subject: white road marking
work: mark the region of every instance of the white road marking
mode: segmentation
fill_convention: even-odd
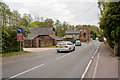
[[[87,66],[84,72],[81,77],[81,80],[83,80],[83,79],[89,68],[92,62],[92,61],[91,59]]]
[[[99,58],[99,54],[98,52],[98,56],[96,64],[94,70],[92,77],[93,78],[95,78],[97,70]]]
[[[99,44],[95,52],[95,54],[96,54],[100,45],[101,44]]]
[[[57,58],[58,60],[62,58],[71,54],[70,52],[69,54],[67,54]]]
[[[93,55],[92,60],[94,57]]]
[[[33,70],[40,67],[44,66],[46,64],[42,64],[40,65],[35,67],[25,71],[18,74],[11,77],[9,78],[14,78],[21,75]]]
[[[93,60],[94,59],[90,60],[83,74],[82,75],[80,80],[84,80],[83,79],[85,76]],[[99,44],[94,54],[97,53],[98,49],[100,45],[101,44]],[[93,57],[92,56],[92,58],[93,58]]]

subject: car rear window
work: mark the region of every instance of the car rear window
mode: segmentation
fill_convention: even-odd
[[[77,41],[75,42],[79,42],[81,41]]]
[[[58,45],[66,45],[66,43],[64,42],[59,42]]]
[[[67,45],[72,45],[72,43],[70,42],[68,42]]]

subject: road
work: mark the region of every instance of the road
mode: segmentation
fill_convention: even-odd
[[[96,50],[99,43],[98,41],[91,41],[89,44],[83,43],[82,42],[82,46],[76,46],[76,50],[71,52],[67,52],[57,53],[55,49],[49,50],[41,53],[36,56],[35,56],[28,58],[12,62],[4,64],[2,66],[3,73],[2,74],[3,78],[81,78],[81,77],[85,70],[89,62],[92,58],[92,57]]]

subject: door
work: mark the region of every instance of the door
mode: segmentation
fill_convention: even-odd
[[[39,39],[39,47],[41,47],[41,43]]]

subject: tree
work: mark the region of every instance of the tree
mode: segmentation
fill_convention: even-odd
[[[0,25],[2,28],[2,51],[3,53],[10,52],[19,51],[19,42],[17,40],[17,29],[21,27],[23,30],[23,35],[26,36],[27,36],[30,31],[28,27],[29,21],[27,18],[24,18],[24,22],[23,19],[19,13],[19,12],[14,10],[13,12],[11,11],[10,10],[8,6],[3,2],[0,2],[0,9],[1,7],[0,12],[0,21],[1,21]],[[25,25],[26,24],[28,25]]]
[[[22,25],[26,27],[30,27],[30,25],[33,19],[30,14],[23,14],[22,20],[21,21],[21,25]]]
[[[64,21],[62,25],[61,22],[58,20],[57,19],[54,25],[55,25],[55,31],[57,34],[57,36],[62,37],[66,36],[65,35],[65,33],[68,28],[68,24],[65,22]]]
[[[120,56],[120,1],[118,2],[106,2],[102,3],[102,6],[99,2],[99,7],[101,11],[101,15],[99,24],[101,29],[103,30],[104,34],[107,39],[107,43],[111,46],[110,47],[115,49],[116,50],[115,54],[119,56]]]

